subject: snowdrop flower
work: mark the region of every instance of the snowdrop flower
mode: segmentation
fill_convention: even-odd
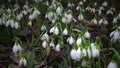
[[[53,25],[56,21],[56,19],[52,19],[52,20]]]
[[[117,30],[114,31],[110,33],[111,41],[114,42],[120,39],[120,32]]]
[[[113,15],[113,11],[111,10],[109,10],[108,9],[107,14],[109,14]]]
[[[63,10],[63,8],[64,7],[61,6],[57,7],[56,11],[57,15],[61,15]]]
[[[116,61],[111,61],[107,67],[108,68],[118,68],[118,65]]]
[[[27,25],[30,26],[32,26],[32,21],[29,21]]]
[[[22,49],[20,45],[15,43],[13,47],[13,53],[18,53],[16,52],[22,51]]]
[[[85,10],[90,11],[91,9],[90,5],[89,7],[88,5],[85,9]]]
[[[84,37],[89,39],[91,36],[89,32],[87,30],[84,35]]]
[[[53,19],[54,13],[52,11],[48,12],[49,13],[45,16],[51,21],[52,21],[52,17]]]
[[[57,35],[59,34],[59,30],[58,27],[55,26],[50,29],[50,33],[55,33],[53,34]]]
[[[6,23],[6,27],[8,27],[10,25],[10,21],[9,19]]]
[[[23,9],[22,14],[27,15],[28,12],[25,10],[24,11]]]
[[[105,10],[105,8],[101,6],[100,8],[101,12],[103,10]]]
[[[102,11],[100,10],[98,10],[98,14],[101,15]]]
[[[68,35],[68,31],[66,27],[63,31],[63,35]]]
[[[13,29],[14,27],[14,22],[12,18],[10,21],[10,24]]]
[[[79,61],[80,61],[81,58],[82,60],[83,56],[83,55],[80,48],[78,48],[76,52],[76,59],[74,60]]]
[[[82,40],[82,39],[83,38],[79,37],[76,42],[77,46],[79,46],[81,44]]]
[[[97,25],[97,21],[96,18],[94,18],[90,21]]]
[[[17,47],[16,42],[13,47],[13,53],[17,53],[18,51],[18,45]]]
[[[29,16],[29,20],[33,20],[35,17],[36,16],[30,15]]]
[[[18,22],[15,22],[14,27],[15,25],[15,29],[18,29],[19,25]]]
[[[92,54],[90,48],[87,49],[88,57],[91,58]]]
[[[106,7],[108,4],[107,2],[103,2],[102,6]]]
[[[79,20],[83,20],[84,18],[82,14],[80,12],[80,15],[78,17]]]
[[[47,41],[45,39],[42,43],[42,47],[45,48],[47,47]]]
[[[50,44],[50,48],[51,46],[54,50],[55,49],[55,45],[52,41]]]
[[[52,32],[56,35],[60,34],[59,33],[59,31],[58,27],[55,27],[54,32]]]
[[[91,8],[91,12],[94,13],[95,13],[95,8]]]
[[[34,16],[36,16],[42,13],[38,12],[40,11],[35,9],[33,13]]]
[[[50,29],[50,33],[53,33],[55,28],[55,26]]]
[[[34,19],[40,14],[39,10],[37,10],[35,9],[33,13],[33,15],[32,13],[29,17],[29,20],[33,20]]]
[[[46,30],[46,26],[44,25],[42,25],[41,30],[42,31]]]
[[[26,66],[27,62],[25,58],[21,58],[19,62],[19,66],[23,66],[21,65]]]
[[[92,42],[90,46],[91,50],[92,50],[96,48],[95,44],[93,43]]]
[[[64,16],[62,19],[63,24],[64,22],[65,24],[67,20]]]
[[[82,51],[83,57],[86,57],[87,56],[87,52],[85,48],[83,48]]]
[[[116,17],[115,16],[112,22],[114,23],[117,23],[118,18]]]
[[[78,52],[74,49],[72,49],[70,53],[71,58],[74,60],[75,60],[77,56],[76,57],[76,52]]]
[[[18,21],[20,21],[23,16],[22,13],[18,14],[17,17]]]
[[[103,19],[100,19],[98,23],[100,25],[103,23]]]
[[[81,66],[83,67],[87,67],[88,66],[88,62],[84,60],[82,60]]]
[[[65,15],[66,19],[66,23],[70,23],[71,22],[73,17],[72,18],[72,14],[68,13],[70,14],[67,14]]]
[[[75,6],[73,3],[68,3],[68,7],[71,7]]]
[[[96,48],[92,50],[92,56],[93,58],[98,57],[100,52],[98,52],[100,51]]]
[[[55,51],[59,52],[60,50],[60,44],[57,44],[55,48]]]
[[[45,40],[49,41],[49,35],[47,33],[46,31],[46,33],[42,35],[41,40]]]
[[[98,23],[100,25],[103,23],[105,25],[109,24],[108,23],[108,21],[104,19],[100,19]]]
[[[80,0],[79,5],[83,5],[83,2],[81,1]]]
[[[73,37],[72,36],[68,38],[67,41],[71,46],[75,41]]]

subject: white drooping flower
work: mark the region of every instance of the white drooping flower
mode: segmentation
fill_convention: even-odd
[[[79,46],[81,44],[82,40],[82,39],[83,38],[79,37],[76,42],[77,46]]]
[[[82,60],[81,66],[83,67],[87,67],[88,66],[88,62],[84,60]]]
[[[100,53],[98,49],[96,48],[92,50],[92,57],[94,58],[98,57]]]
[[[87,49],[88,57],[91,58],[92,56],[92,54],[90,48]]]
[[[59,52],[60,50],[60,44],[57,44],[55,48],[55,51]]]
[[[15,22],[14,25],[15,29],[18,29],[19,25],[18,22]]]
[[[98,23],[100,26],[102,24],[107,25],[108,23],[108,21],[104,19],[100,19]]]
[[[120,31],[116,30],[110,33],[111,41],[114,42],[115,42],[120,39]]]
[[[91,43],[90,47],[91,49],[92,50],[96,48],[95,43]]]
[[[27,62],[25,58],[21,58],[19,62],[19,66],[23,66],[21,65],[26,66]]]
[[[66,27],[63,31],[63,35],[68,35],[68,31]]]
[[[89,32],[87,30],[84,35],[84,37],[89,39],[91,36]]]
[[[61,6],[57,7],[56,11],[57,15],[61,15],[63,10],[63,8],[64,7]]]
[[[79,61],[83,58],[83,55],[80,48],[78,48],[76,52],[76,59],[74,60]]]
[[[33,20],[34,19],[40,14],[39,10],[36,9],[32,12],[34,13],[29,16],[29,20]]]
[[[116,17],[115,16],[112,22],[114,23],[117,23],[118,18]]]
[[[66,19],[66,23],[70,23],[72,20],[73,19],[72,14],[68,13],[70,14],[67,14],[65,15]]]
[[[108,10],[106,14],[110,14],[113,15],[113,11],[112,10]]]
[[[41,40],[45,40],[49,41],[49,35],[47,33],[46,31],[46,33],[42,35]]]
[[[95,8],[91,8],[91,12],[94,13],[95,13],[96,9]]]
[[[51,11],[46,14],[46,18],[47,18],[51,21],[52,21],[54,14],[55,13]]]
[[[10,21],[9,19],[6,23],[6,27],[8,27],[10,25]]]
[[[50,48],[51,46],[54,50],[55,49],[55,45],[52,41],[50,44]]]
[[[29,21],[27,25],[30,26],[32,26],[32,21]]]
[[[94,18],[90,21],[97,25],[97,21],[96,18]]]
[[[111,61],[107,67],[108,68],[118,68],[118,65],[116,61]]]
[[[80,15],[78,17],[79,20],[83,20],[84,18],[82,13],[80,13]]]
[[[55,33],[53,34],[57,35],[59,34],[59,30],[58,27],[55,26],[50,29],[50,33]]]
[[[67,41],[71,46],[75,41],[73,37],[72,36],[68,38]]]
[[[68,3],[68,7],[72,7],[75,6],[74,3]]]
[[[64,22],[65,24],[67,20],[64,16],[62,19],[63,24]]]
[[[76,57],[76,52],[78,52],[74,49],[72,49],[70,53],[71,58],[74,60],[75,60],[77,56]]]
[[[102,6],[106,7],[108,4],[106,1],[104,2],[103,2]]]
[[[17,15],[17,20],[20,21],[23,16],[23,14],[21,13]]]
[[[42,43],[42,47],[45,48],[47,47],[47,41],[45,39]]]
[[[98,49],[96,45],[95,47],[95,43],[91,43],[90,47],[88,48],[92,50],[90,50],[91,52],[91,56],[94,58],[99,57],[100,53],[99,49]],[[90,55],[89,54],[89,56],[90,56]]]
[[[46,30],[46,26],[44,25],[42,25],[41,30],[42,31]]]
[[[86,57],[87,56],[87,52],[85,48],[83,48],[82,51],[83,57]]]
[[[16,52],[22,51],[22,49],[20,45],[21,44],[17,44],[15,43],[13,47],[13,53],[18,53]]]
[[[59,33],[59,31],[58,27],[55,27],[54,32],[52,32],[56,35],[60,34]]]
[[[10,24],[13,29],[14,27],[14,22],[12,18],[10,21]]]
[[[13,53],[17,53],[18,51],[18,45],[17,47],[16,42],[13,47]]]
[[[23,9],[22,14],[27,15],[28,12],[25,10],[24,11]]]
[[[18,45],[17,43],[18,51],[22,51],[22,49],[19,43]]]

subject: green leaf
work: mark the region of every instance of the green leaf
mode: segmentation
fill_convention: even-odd
[[[34,68],[33,65],[34,64],[35,52],[33,51],[31,51],[30,56],[29,56],[26,68]]]
[[[111,49],[115,54],[115,59],[114,57],[115,60],[118,64],[118,68],[120,68],[120,56],[118,52],[117,53],[116,49],[112,48]]]

